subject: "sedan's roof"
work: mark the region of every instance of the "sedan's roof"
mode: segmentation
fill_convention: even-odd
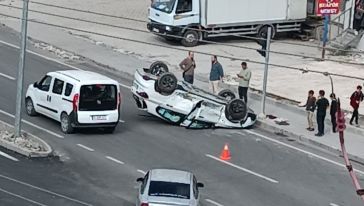
[[[154,169],[150,171],[151,173],[151,181],[157,181],[172,182],[188,184],[191,184],[191,178],[192,174],[190,172],[178,170],[170,169]]]

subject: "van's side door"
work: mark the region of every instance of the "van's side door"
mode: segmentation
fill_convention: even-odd
[[[35,88],[34,93],[34,104],[37,112],[47,116],[50,116],[50,110],[49,112],[50,107],[49,102],[49,93],[51,86],[53,78],[49,75],[45,75],[38,83],[37,88]]]
[[[62,99],[62,95],[64,90],[65,85],[65,81],[60,79],[56,77],[57,78],[54,78],[52,89],[50,93],[49,104],[50,102],[50,110],[52,118],[58,121],[60,120],[60,116],[64,109],[64,103]]]

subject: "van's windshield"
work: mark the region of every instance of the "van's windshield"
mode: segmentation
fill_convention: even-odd
[[[171,13],[173,9],[174,5],[176,1],[177,0],[153,0],[151,7],[157,10],[162,11],[167,13]]]
[[[117,107],[117,89],[115,85],[96,84],[94,85],[85,85],[81,86],[80,92],[79,109],[81,111],[96,111],[111,110],[115,110]]]

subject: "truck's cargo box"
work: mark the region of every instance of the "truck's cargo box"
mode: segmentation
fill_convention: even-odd
[[[307,0],[201,0],[201,25],[205,27],[216,25],[235,25],[250,24],[254,22],[265,22],[274,21],[297,20],[306,18]]]

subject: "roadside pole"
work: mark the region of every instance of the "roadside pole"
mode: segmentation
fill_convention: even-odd
[[[264,75],[263,84],[263,94],[261,104],[261,115],[264,115],[265,117],[265,106],[266,98],[267,82],[268,72],[269,60],[270,46],[271,40],[272,28],[270,27],[268,27],[267,39],[266,40],[265,63]]]
[[[25,61],[26,51],[27,32],[28,10],[28,6],[29,0],[23,0],[22,20],[21,33],[21,41],[20,54],[18,67],[17,82],[17,89],[16,102],[15,123],[15,137],[17,137],[21,136],[21,109],[23,97],[23,81]]]

